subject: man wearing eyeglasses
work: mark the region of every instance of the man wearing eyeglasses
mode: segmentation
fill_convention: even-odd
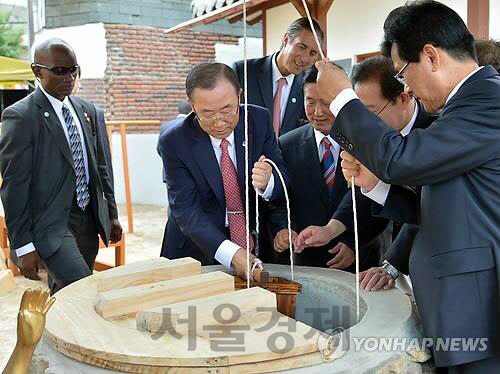
[[[416,129],[403,137],[364,107],[350,87],[351,83],[343,73],[330,67],[325,61],[317,63],[320,73],[318,81],[322,97],[332,102],[331,107],[338,117],[331,133],[349,153],[343,153],[342,167],[347,178],[354,176],[358,185],[368,190],[375,188],[365,171],[366,167],[385,182],[398,185],[422,186],[419,205],[416,196],[409,196],[401,203],[408,207],[406,221],[419,224],[410,255],[409,267],[415,298],[426,336],[435,339],[432,349],[435,364],[449,373],[500,373],[499,292],[500,233],[498,226],[500,219],[500,77],[492,66],[479,67],[475,59],[474,39],[458,14],[435,0],[407,4],[392,11],[385,21],[382,49],[386,56],[390,56],[398,73],[396,77],[408,86],[421,101],[426,110],[432,112],[440,111],[439,116],[427,130]],[[459,340],[452,348],[441,348],[452,339]]]
[[[118,241],[121,237],[121,227],[119,223],[112,183],[107,170],[97,124],[95,108],[92,104],[76,97],[70,97],[79,68],[74,52],[69,45],[58,39],[49,39],[38,46],[35,51],[32,69],[40,84],[32,94],[2,112],[2,130],[0,138],[0,166],[3,182],[0,192],[4,209],[13,258],[28,279],[40,279],[37,272],[45,267],[48,273],[49,285],[53,293],[73,282],[91,274],[98,249],[98,234],[105,243]]]
[[[252,235],[247,243],[246,213],[250,216],[250,229],[255,227],[255,187],[264,200],[273,200],[282,195],[283,191],[280,180],[263,158],[268,158],[275,162],[287,181],[288,179],[267,110],[253,105],[248,105],[248,140],[245,140],[245,111],[239,100],[241,90],[236,75],[229,66],[218,63],[204,63],[194,67],[186,78],[186,93],[193,110],[186,118],[175,120],[160,137],[159,145],[166,176],[169,205],[169,214],[161,255],[168,258],[193,257],[205,265],[220,263],[244,278],[246,266],[246,248],[250,250],[251,261],[255,261],[255,244]],[[245,183],[245,150],[248,150],[249,184]],[[246,188],[249,189],[250,209],[246,211]]]

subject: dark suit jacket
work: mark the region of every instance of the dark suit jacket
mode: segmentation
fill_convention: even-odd
[[[335,139],[386,183],[403,185],[422,186],[420,205],[419,229],[414,240],[410,258],[410,272],[416,301],[423,323],[425,336],[438,337],[488,338],[487,350],[480,351],[433,350],[436,366],[450,366],[478,360],[497,355],[498,339],[499,292],[500,231],[498,227],[500,220],[500,148],[499,144],[500,124],[500,76],[491,66],[486,66],[469,78],[443,108],[439,116],[427,130],[417,129],[404,138],[384,124],[382,120],[365,108],[359,100],[352,100],[345,105],[337,117],[332,133]],[[407,204],[415,204],[415,199]]]
[[[265,57],[247,60],[248,78],[248,103],[264,107],[269,110],[271,117],[271,125],[273,122],[273,91],[272,68],[272,59],[274,55],[270,55]],[[304,101],[302,87],[303,73],[295,75],[288,99],[280,130],[280,136],[292,130],[305,124],[307,121],[304,109]],[[241,87],[244,88],[243,61],[237,61],[232,67],[238,76]]]
[[[312,125],[308,124],[279,137],[279,141],[286,167],[290,175],[290,184],[289,193],[291,204],[292,226],[297,233],[311,225],[317,225],[322,226],[327,224],[343,198],[346,194],[350,194],[348,187],[340,166],[340,157],[337,162],[333,192],[331,201],[328,197],[319,159],[314,131]],[[296,265],[326,267],[326,263],[335,256],[327,252],[341,241],[353,248],[353,242],[352,231],[342,235],[324,246],[317,248],[307,248],[300,254],[295,254],[295,261]],[[272,232],[273,236],[280,230],[287,227],[286,205],[284,199],[280,199],[279,201],[271,205]],[[371,243],[364,243],[363,254],[360,259],[360,263],[363,270],[378,265],[380,257],[380,244],[377,240]],[[289,263],[289,252],[275,255],[277,262]]]
[[[42,258],[47,258],[57,250],[61,245],[75,194],[76,177],[69,145],[61,124],[49,101],[40,89],[36,89],[32,94],[4,110],[2,117],[2,131],[0,139],[0,169],[4,179],[0,192],[5,212],[6,221],[12,250],[32,242]],[[103,149],[97,128],[96,112],[92,104],[77,97],[69,98],[77,114],[82,127],[88,157],[90,204],[99,233],[106,244],[109,240],[110,228],[110,219],[118,218],[112,185],[103,155]]]
[[[214,264],[214,256],[221,243],[229,237],[225,226],[226,208],[221,171],[209,137],[200,127],[194,113],[185,118],[175,120],[160,137],[160,149],[166,174],[169,204],[169,216],[161,255],[171,259],[190,256],[206,264]],[[260,156],[264,155],[275,162],[288,180],[282,159],[269,118],[267,109],[248,105],[249,129],[249,173]],[[243,107],[241,107],[239,121],[234,131],[236,150],[238,176],[243,204],[245,195],[244,136]],[[254,227],[255,197],[250,175],[249,183],[251,227]],[[276,173],[272,199],[282,195],[283,189]]]
[[[98,126],[97,127],[101,140],[103,147],[104,158],[107,166],[108,166],[108,174],[111,180],[112,185],[114,185],[114,181],[111,152],[110,145],[107,131],[105,117],[105,113],[103,109],[99,107],[95,107],[96,111],[97,121]]]

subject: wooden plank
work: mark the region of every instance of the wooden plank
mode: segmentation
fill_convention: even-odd
[[[95,305],[95,311],[104,318],[116,317],[126,315],[137,312],[144,309],[176,303],[180,302],[234,291],[234,279],[231,275],[218,271],[170,280],[121,289],[117,289],[97,294]]]
[[[272,308],[276,309],[277,305],[275,294],[259,287],[254,287],[226,294],[218,295],[169,305],[168,308],[163,307],[143,310],[139,312],[136,318],[136,326],[139,331],[155,333],[162,329],[167,318],[170,322],[172,327],[177,333],[184,334],[196,329],[199,334],[204,334],[203,330],[204,326],[225,324],[233,318],[245,320],[251,319],[252,314],[258,313],[257,308]],[[195,324],[180,322],[178,321],[186,321],[190,317],[189,308],[195,306],[194,313],[196,320]],[[216,309],[225,305],[231,305],[219,311]]]
[[[128,158],[126,138],[126,128],[123,122],[120,126],[121,143],[124,175],[125,188],[126,198],[126,203],[128,222],[128,232],[133,234],[133,217],[131,197],[130,182],[129,172],[128,165]]]
[[[163,257],[159,257],[114,268],[98,274],[97,288],[98,292],[102,292],[117,289],[136,286],[188,276],[199,274],[201,273],[201,263],[191,258],[185,258],[170,260]]]
[[[9,270],[0,270],[0,294],[4,294],[7,293],[16,287],[16,282],[15,282],[13,273]]]

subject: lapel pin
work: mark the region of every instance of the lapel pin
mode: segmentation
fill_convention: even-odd
[[[84,115],[87,121],[90,122],[90,120],[88,116],[87,112],[84,112]]]
[[[292,103],[296,103],[296,101],[297,101],[295,97],[292,98]]]
[[[49,112],[44,112],[44,117],[48,118],[49,116]]]

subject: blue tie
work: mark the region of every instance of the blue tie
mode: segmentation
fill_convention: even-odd
[[[335,177],[335,173],[336,167],[333,156],[332,152],[333,148],[332,145],[326,136],[321,140],[320,147],[320,161],[324,179],[329,198],[331,198],[332,194]]]
[[[73,119],[73,117],[68,107],[63,103],[62,112],[68,132],[70,144],[70,148],[72,155],[76,177],[76,195],[77,205],[84,211],[90,199],[85,168],[83,150],[79,132]]]

